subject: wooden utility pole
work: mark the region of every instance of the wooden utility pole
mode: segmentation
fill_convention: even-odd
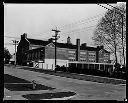
[[[56,38],[54,39],[55,41],[55,67],[56,69],[56,62],[57,54],[56,56],[57,52],[56,49],[56,45],[58,37],[58,32],[60,32],[59,29],[58,31],[56,26],[56,30],[54,29],[51,30],[56,32],[55,33],[55,36],[52,36]],[[55,71],[56,71],[57,70],[55,70]]]
[[[13,40],[12,40],[14,44],[12,45],[15,45],[15,67],[16,65],[16,45],[17,45],[19,41]]]

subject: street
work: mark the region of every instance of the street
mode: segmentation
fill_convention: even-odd
[[[18,66],[17,68],[4,66],[4,74],[7,74],[15,76],[19,78],[21,78],[30,81],[34,80],[38,83],[49,87],[55,88],[57,89],[51,90],[52,91],[52,92],[69,91],[74,92],[77,94],[72,98],[69,100],[117,100],[121,101],[125,99],[123,98],[126,98],[126,86],[119,85],[107,84],[103,83],[99,83],[88,81],[74,79],[63,77],[52,75],[36,72],[22,69],[18,69]],[[25,94],[34,93],[46,93],[50,92],[51,91],[50,90],[32,91],[12,91],[7,90],[9,89],[4,88],[4,100],[16,100],[14,99],[22,100],[26,100],[21,95]]]

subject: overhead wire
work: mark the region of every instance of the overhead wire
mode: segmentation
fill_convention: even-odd
[[[67,24],[63,26],[60,26],[58,28],[60,28],[61,30],[66,30],[66,27],[67,27],[67,29],[69,29],[69,27],[68,26],[74,27],[79,25],[79,26],[83,24],[88,23],[90,20],[99,17],[99,16],[103,16],[103,14],[100,14],[86,19],[83,19],[73,23]],[[52,32],[48,29],[48,31],[45,32],[45,31],[43,32],[44,35],[45,33]],[[37,37],[38,35],[33,37]],[[95,20],[98,20],[98,19],[95,19]],[[93,22],[94,20],[92,20]],[[40,35],[39,36],[40,36]]]
[[[61,28],[65,26],[72,25],[72,28],[74,25],[79,26],[80,24],[85,24],[85,23],[88,23],[91,20],[94,21],[94,18],[97,18],[98,16],[103,16],[103,14],[101,15],[101,14],[100,15],[97,15],[93,17],[87,18],[87,19],[83,19],[78,21],[79,22],[71,23],[67,25],[64,25],[64,26],[59,26],[59,29],[61,27]],[[62,32],[62,34],[67,34],[67,33],[74,33],[74,32],[77,32],[77,33],[79,32],[80,33],[80,32],[84,32],[85,29],[87,31],[87,29],[94,27],[94,26],[96,26],[95,24],[94,26],[90,26],[90,27],[79,28],[79,29],[71,30],[67,32]],[[9,37],[9,36],[4,36],[8,38],[17,38],[17,39],[21,39],[16,37]],[[47,31],[45,33],[47,33],[52,31]],[[49,35],[46,36],[49,37]],[[97,19],[95,19],[96,21]],[[86,20],[86,22],[85,21]],[[93,19],[93,20],[92,20]],[[79,24],[79,25],[78,24]],[[64,30],[64,29],[63,29]],[[51,34],[50,34],[51,35]],[[45,38],[46,38],[46,37]]]
[[[21,39],[19,37],[15,37],[9,36],[5,36],[4,37],[8,38],[12,38]]]
[[[73,26],[71,27],[75,27],[75,25],[78,26],[79,24],[79,26],[83,24],[87,23],[92,19],[97,18],[98,16],[102,16],[104,15],[100,14],[89,18],[80,20],[74,23],[67,24],[63,26],[61,26],[57,27],[62,29],[60,30],[67,30],[61,27],[65,27],[71,25]],[[44,38],[40,38],[43,39],[44,39],[50,36],[51,35],[52,37],[51,32],[48,28],[48,32],[47,30],[43,32],[43,34],[47,33],[47,36]],[[14,38],[19,39],[21,38],[15,37],[5,36],[3,37],[10,38]],[[35,37],[42,36],[42,33],[41,35],[33,36],[31,37]],[[86,23],[85,21],[86,19]],[[94,21],[93,19],[92,21]],[[96,20],[97,19],[95,19],[95,20]],[[83,29],[84,29],[84,28],[83,27]],[[74,30],[73,29],[73,31],[74,31]],[[75,29],[75,31],[76,31],[76,30]],[[71,30],[71,32],[72,32],[72,31]],[[49,34],[49,35],[48,36],[48,34]]]
[[[78,24],[76,25],[80,24],[87,23],[88,20],[88,22],[92,19],[96,18],[100,15],[97,15],[86,19],[83,19],[73,23],[67,24],[63,26],[59,26],[59,28],[65,27],[66,26],[74,25]],[[103,14],[99,14],[101,15],[99,16],[103,16]],[[93,21],[94,20],[92,20],[92,21]]]

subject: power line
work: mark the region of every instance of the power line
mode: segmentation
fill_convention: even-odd
[[[78,24],[74,24],[67,26],[67,29],[78,27],[76,26],[80,26],[79,27],[89,22],[90,24],[90,21],[86,21],[88,22],[82,22]],[[61,28],[61,30],[66,29],[66,26],[65,28]],[[91,20],[93,21],[98,20],[100,19],[94,19],[96,20]],[[71,28],[69,28],[69,27],[70,27]]]
[[[62,34],[72,33],[75,32],[79,32],[77,31],[81,32],[84,32],[86,29],[86,32],[88,28],[88,30],[92,28],[92,27],[96,27],[98,25],[93,25],[91,26],[82,28],[69,31],[67,32],[63,32],[62,30]]]
[[[4,43],[4,45],[14,45],[11,43]]]
[[[90,22],[88,21],[92,21],[90,20],[94,21],[94,20],[98,20],[93,18],[96,18],[100,16],[103,16],[103,14],[100,14],[89,18],[80,20],[74,23],[67,24],[63,26],[58,27],[61,28],[63,30],[65,29],[62,27],[65,27],[69,28],[67,27],[71,25],[71,27],[75,27],[75,24],[77,27],[77,25],[81,26],[80,25]],[[12,38],[21,39],[17,37],[6,36],[3,37],[10,38]],[[45,33],[49,33],[51,32],[48,28],[48,32],[47,30],[42,33],[44,34]],[[35,37],[40,36],[42,35],[36,35],[38,36],[33,36]],[[48,34],[46,35],[50,36]],[[93,19],[95,19],[93,20],[92,19]],[[50,35],[51,35],[52,34],[50,34]]]
[[[6,38],[12,38],[17,39],[21,39],[21,38],[8,36],[3,36]],[[46,38],[39,38],[41,39],[45,39],[46,41]],[[32,35],[32,37],[33,37],[33,36]],[[48,37],[48,36],[47,35],[47,37]]]
[[[12,38],[21,39],[17,37],[6,36],[3,37],[10,38]]]
[[[106,2],[107,5],[120,11],[123,13],[124,11],[111,5],[107,3]]]
[[[68,28],[68,26],[75,27],[75,24],[76,26],[79,25],[79,26],[83,24],[88,23],[89,21],[91,21],[91,20],[94,21],[94,20],[98,20],[98,19],[94,19],[95,18],[99,17],[99,16],[104,16],[103,14],[99,14],[95,16],[86,19],[83,19],[73,23],[67,24],[63,26],[60,26],[58,28],[61,28],[61,30],[64,30],[67,27]],[[51,32],[49,28],[48,31],[47,30],[43,32],[43,35],[45,33]],[[94,20],[92,20],[93,18]],[[39,35],[40,36],[40,35]],[[35,36],[34,37],[35,37]],[[37,36],[36,37],[37,37]]]
[[[84,32],[85,30],[88,31],[90,29],[93,27],[98,26],[96,25],[92,25],[92,26],[80,28],[81,29],[77,29],[65,32],[62,31],[62,34],[65,34],[77,32]],[[45,38],[45,40],[48,36],[49,39],[49,35],[48,34]],[[44,38],[40,38],[40,39],[44,39]],[[50,33],[50,35],[51,35],[51,34]],[[88,29],[88,30],[87,30],[87,29]]]
[[[99,16],[105,16],[102,14],[100,14],[89,18],[80,20],[74,23],[67,24],[63,26],[58,27],[61,28],[69,25],[73,25],[77,24],[86,23],[87,21],[91,21],[90,20],[98,17]],[[85,21],[86,21],[86,22],[85,22]]]
[[[51,32],[49,28],[48,31],[45,31],[41,34],[34,36],[33,37],[43,36],[41,35],[43,34],[49,36],[49,33],[51,36]]]

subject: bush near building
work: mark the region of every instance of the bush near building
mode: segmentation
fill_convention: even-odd
[[[60,71],[74,73],[82,74],[91,75],[98,76],[107,77],[121,79],[125,79],[126,81],[126,72],[120,72],[114,71],[111,73],[107,71],[104,71],[92,69],[85,69],[70,67],[66,68],[65,66],[58,66],[57,64],[56,71]]]

